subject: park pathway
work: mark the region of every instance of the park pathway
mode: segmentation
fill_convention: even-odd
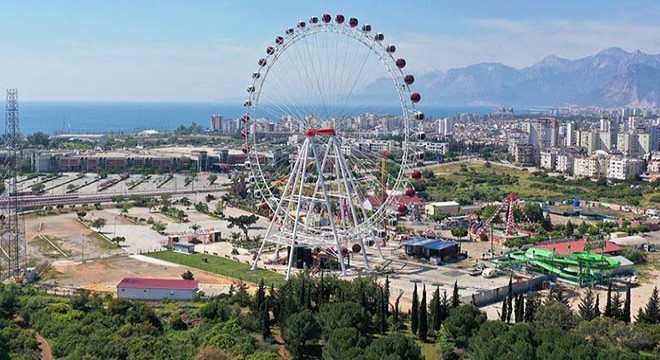
[[[35,338],[38,343],[41,354],[40,359],[43,360],[53,360],[52,352],[49,344],[45,338],[38,333],[35,332]],[[14,318],[14,322],[23,328],[27,328],[27,324],[21,316],[17,315]]]

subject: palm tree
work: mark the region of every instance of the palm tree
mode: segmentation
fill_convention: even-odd
[[[195,240],[196,238],[197,231],[202,227],[196,223],[195,223],[190,226],[190,227],[193,231],[195,235]],[[203,250],[205,254],[206,252],[206,247],[205,249],[206,241],[204,240],[202,240],[204,249]]]

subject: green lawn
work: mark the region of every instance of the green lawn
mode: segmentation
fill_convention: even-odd
[[[199,269],[253,283],[258,283],[262,278],[267,286],[271,284],[278,286],[286,281],[283,274],[261,269],[254,271],[250,271],[250,265],[217,256],[198,254],[184,254],[171,251],[162,251],[160,252],[150,253],[145,255],[155,258]],[[208,262],[202,262],[202,257],[207,257]]]
[[[560,177],[550,177],[540,173],[536,175],[529,172],[495,163],[487,166],[483,163],[455,163],[436,166],[433,171],[439,179],[423,181],[428,185],[427,192],[434,200],[498,200],[506,193],[514,193],[526,200],[540,200],[553,199],[568,200],[576,198],[583,200],[597,200],[625,205],[635,205],[635,202],[644,207],[655,207],[660,196],[660,191],[646,183],[639,183],[636,188],[632,188],[628,183],[621,183],[614,185],[601,185],[589,180],[573,180],[567,181]],[[439,180],[445,180],[451,183],[443,182]]]

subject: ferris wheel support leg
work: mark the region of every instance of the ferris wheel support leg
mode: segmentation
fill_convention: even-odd
[[[349,203],[351,215],[356,229],[359,225],[359,222],[357,218],[356,210],[353,201],[354,196],[358,199],[358,203],[363,204],[357,190],[353,195],[354,185],[352,178],[349,181],[350,171],[347,165],[339,147],[337,145],[333,138],[331,138],[331,143],[334,148],[335,155],[339,166],[342,180],[348,196],[347,202]],[[361,236],[359,239],[362,249],[363,259],[368,270],[371,270],[370,263],[366,253],[366,249],[364,240]],[[364,219],[367,219],[365,212],[364,215]]]
[[[288,192],[292,185],[294,177],[294,174],[298,172],[300,167],[300,159],[298,159],[294,165],[294,168],[291,175],[288,180],[284,190],[282,194],[283,195],[278,202],[276,210],[270,223],[265,236],[262,241],[262,243],[253,263],[251,270],[256,270],[261,256],[263,252],[266,242],[268,242],[278,218],[280,212],[283,208],[283,203]],[[280,244],[276,242],[276,257],[278,256]],[[285,222],[286,220],[286,212],[285,214]],[[288,276],[288,268],[287,270],[287,278]]]
[[[298,225],[300,221],[300,213],[302,201],[299,200],[302,198],[304,186],[304,182],[306,174],[306,170],[307,166],[305,165],[308,157],[309,149],[309,138],[304,141],[301,151],[299,159],[303,164],[301,170],[300,183],[298,193],[298,198],[293,226],[293,233],[291,238],[289,258],[287,270],[287,281],[290,277],[294,251],[296,245],[297,233],[298,229]]]
[[[296,246],[294,244],[296,239],[292,238],[291,244],[289,248],[289,257],[287,267],[286,276],[286,280],[289,280],[291,275],[291,271],[293,260],[293,258]]]
[[[331,217],[329,222],[330,224],[337,248],[337,252],[342,272],[342,276],[346,276],[346,267],[343,255],[341,249],[341,245],[334,222],[332,218],[333,214],[331,205],[329,201],[329,198],[326,184],[322,174],[322,171],[315,146],[312,141],[311,146],[313,155],[315,160],[314,162],[316,166],[318,174],[320,174],[317,181],[321,183],[321,187],[324,195],[325,203],[328,214]],[[330,142],[327,146],[331,146]],[[332,138],[330,140],[332,143]]]

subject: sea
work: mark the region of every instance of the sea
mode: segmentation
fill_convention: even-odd
[[[239,103],[180,103],[104,102],[20,102],[19,107],[20,131],[26,135],[39,131],[50,134],[61,133],[126,133],[146,130],[169,131],[173,130],[180,125],[188,125],[195,123],[208,128],[210,115],[217,114],[229,119],[239,118],[245,108]],[[431,105],[419,107],[428,117],[448,117],[461,114],[488,114],[494,107],[476,106],[452,107]],[[381,106],[379,112],[383,114],[396,114],[401,112],[400,108]],[[0,103],[3,109],[5,103]]]

